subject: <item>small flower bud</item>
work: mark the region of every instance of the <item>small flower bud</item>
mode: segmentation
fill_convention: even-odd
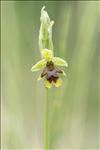
[[[54,21],[50,21],[50,18],[48,14],[44,9],[45,9],[45,6],[43,6],[43,8],[41,10],[41,15],[40,20],[41,22],[39,34],[39,48],[41,53],[43,49],[47,48],[51,50],[53,50],[52,34],[52,27],[54,23]]]

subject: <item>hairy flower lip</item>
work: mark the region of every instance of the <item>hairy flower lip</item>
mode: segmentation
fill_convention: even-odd
[[[48,62],[47,62],[46,66],[41,74],[41,77],[45,76],[45,74],[47,79],[53,76],[54,77],[59,77],[58,74],[58,73],[62,73],[64,72],[60,69],[55,67],[54,63],[52,61]]]
[[[51,82],[55,82],[56,84],[56,82],[59,77],[56,69],[52,70],[54,71],[48,71],[47,74],[46,78],[51,84]]]
[[[52,61],[48,61],[50,62],[47,62],[46,66],[42,73],[41,72],[41,77],[44,77],[45,75],[46,80],[51,84],[52,83],[56,83],[59,78],[59,73],[63,73],[63,71],[55,67],[54,63]]]

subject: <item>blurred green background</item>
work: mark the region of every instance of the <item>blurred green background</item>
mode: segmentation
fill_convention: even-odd
[[[40,54],[38,46],[38,38],[40,23],[40,9],[45,5],[50,18],[55,21],[53,28],[53,35],[54,51],[55,55],[64,59],[68,62],[69,66],[66,70],[67,77],[63,79],[63,86],[59,88],[52,88],[49,92],[49,108],[50,144],[51,150],[58,149],[74,149],[79,150],[84,149],[95,150],[99,149],[99,86],[98,82],[99,76],[98,68],[99,62],[99,16],[100,15],[99,8],[100,2],[90,1],[44,1],[7,1],[1,1],[1,40],[2,84],[2,149],[28,149],[44,149],[44,130],[45,97],[45,89],[42,81],[36,82],[39,73],[32,73],[30,70],[33,64],[40,60]]]

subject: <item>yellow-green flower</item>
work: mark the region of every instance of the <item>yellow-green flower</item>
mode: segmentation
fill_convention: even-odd
[[[38,79],[39,80],[44,79],[45,83],[44,81],[46,87],[49,88],[51,88],[52,85],[55,85],[55,87],[58,87],[62,85],[62,81],[59,76],[59,74],[61,74],[66,75],[64,71],[58,68],[58,66],[63,66],[67,67],[68,65],[66,61],[58,57],[54,57],[53,55],[53,51],[48,49],[43,49],[41,52],[42,58],[43,59],[39,61],[34,65],[33,66],[31,69],[32,73],[33,72],[37,71],[42,70],[42,72]]]

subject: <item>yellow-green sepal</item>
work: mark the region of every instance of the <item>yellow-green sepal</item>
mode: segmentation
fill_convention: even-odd
[[[68,64],[65,60],[58,57],[53,57],[53,61],[56,66],[64,66],[68,67]]]
[[[39,61],[34,65],[33,66],[31,69],[32,72],[38,71],[42,69],[46,66],[46,62],[45,59],[43,59]]]

